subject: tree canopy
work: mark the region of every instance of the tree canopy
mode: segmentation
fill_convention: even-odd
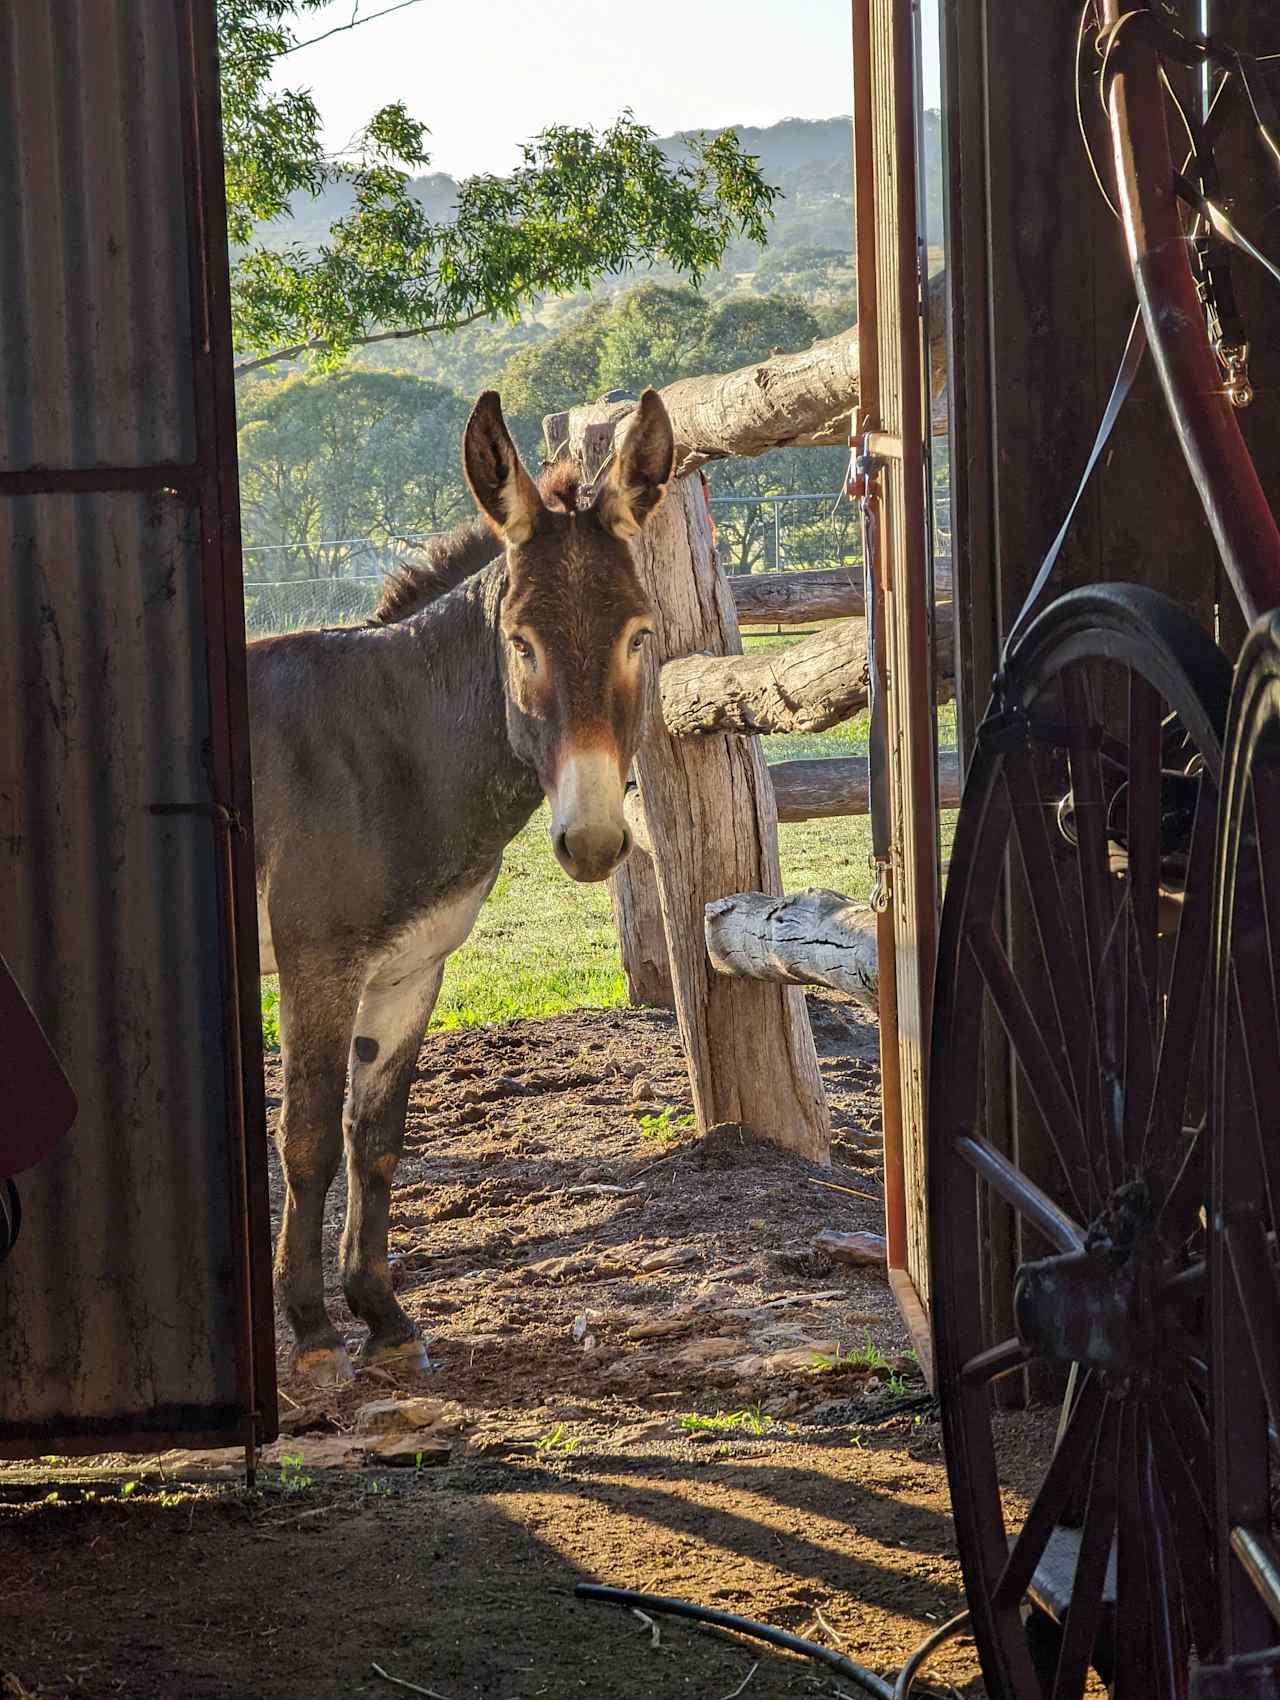
[[[249,549],[267,547],[274,558],[253,575],[279,579],[334,575],[357,565],[363,542],[387,543],[401,536],[442,531],[473,510],[460,469],[459,444],[469,409],[465,399],[444,386],[409,375],[357,367],[330,374],[301,374],[253,383],[241,394],[239,442],[244,536]]]
[[[682,159],[671,160],[648,129],[627,112],[602,132],[554,124],[524,146],[520,163],[510,177],[476,176],[459,185],[452,218],[433,219],[411,191],[410,173],[427,166],[426,127],[399,101],[378,110],[340,158],[324,152],[319,109],[306,90],[272,86],[279,63],[302,45],[294,24],[325,0],[217,0],[229,230],[233,246],[232,311],[241,372],[311,351],[321,363],[337,364],[357,343],[452,328],[482,317],[511,317],[542,295],[568,292],[637,264],[660,263],[697,282],[738,236],[762,242],[775,193],[733,131],[689,138]],[[288,218],[293,196],[316,195],[337,181],[348,185],[354,202],[317,249],[263,243],[261,225]]]

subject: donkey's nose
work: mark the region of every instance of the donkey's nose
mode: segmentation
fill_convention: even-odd
[[[572,826],[562,829],[554,838],[555,851],[562,866],[574,879],[586,882],[600,880],[608,876],[631,848],[631,834],[625,826],[594,825],[590,826]]]

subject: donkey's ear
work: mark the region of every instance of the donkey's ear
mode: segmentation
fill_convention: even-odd
[[[543,507],[538,490],[523,465],[503,419],[498,393],[488,390],[479,397],[466,425],[463,443],[463,467],[474,498],[500,538],[512,545],[520,546],[530,539]]]
[[[655,389],[645,388],[637,408],[623,428],[610,472],[596,499],[596,508],[603,527],[621,540],[629,540],[638,533],[666,494],[674,471],[675,448],[673,432],[665,406]]]

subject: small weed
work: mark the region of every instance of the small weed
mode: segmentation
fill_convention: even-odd
[[[136,1480],[125,1481],[121,1486],[119,1497],[122,1499],[127,1499],[131,1497],[136,1490],[139,1484]]]
[[[312,1485],[313,1478],[304,1471],[305,1456],[299,1452],[282,1454],[280,1464],[280,1476],[281,1484],[287,1495],[303,1491]]]
[[[372,1478],[365,1484],[365,1493],[367,1497],[389,1496],[391,1492],[390,1483],[380,1478]]]
[[[639,1130],[642,1136],[666,1142],[680,1138],[680,1130],[690,1127],[695,1123],[693,1113],[687,1113],[677,1116],[672,1106],[665,1106],[660,1112],[640,1115],[637,1119]]]
[[[765,1412],[758,1402],[751,1407],[731,1412],[718,1412],[713,1417],[692,1413],[680,1418],[680,1428],[686,1431],[739,1432],[760,1435],[773,1426],[774,1418]]]
[[[268,1049],[280,1049],[279,1010],[279,982],[275,976],[262,979],[260,1000],[263,1046]]]
[[[899,1397],[905,1396],[907,1390],[905,1381],[901,1375],[893,1373],[886,1379],[884,1384],[888,1392]]]
[[[40,1457],[39,1462],[45,1465],[52,1466],[60,1466],[68,1464],[68,1458],[58,1455],[44,1455]]]
[[[535,1445],[537,1452],[564,1454],[570,1454],[577,1450],[581,1443],[580,1438],[569,1435],[563,1422],[558,1422],[552,1430],[537,1439]]]
[[[838,1346],[834,1354],[814,1353],[814,1367],[825,1370],[840,1368],[856,1368],[871,1369],[883,1367],[888,1363],[885,1357],[875,1345],[867,1330],[864,1345],[845,1351]]]

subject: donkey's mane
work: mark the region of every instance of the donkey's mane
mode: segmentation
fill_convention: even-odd
[[[457,525],[452,531],[430,543],[420,558],[405,561],[385,576],[379,601],[369,621],[376,626],[397,623],[420,611],[490,564],[501,551],[501,544],[485,519],[476,517]],[[536,483],[547,507],[569,513],[576,512],[582,495],[575,466],[563,459],[543,469]]]

